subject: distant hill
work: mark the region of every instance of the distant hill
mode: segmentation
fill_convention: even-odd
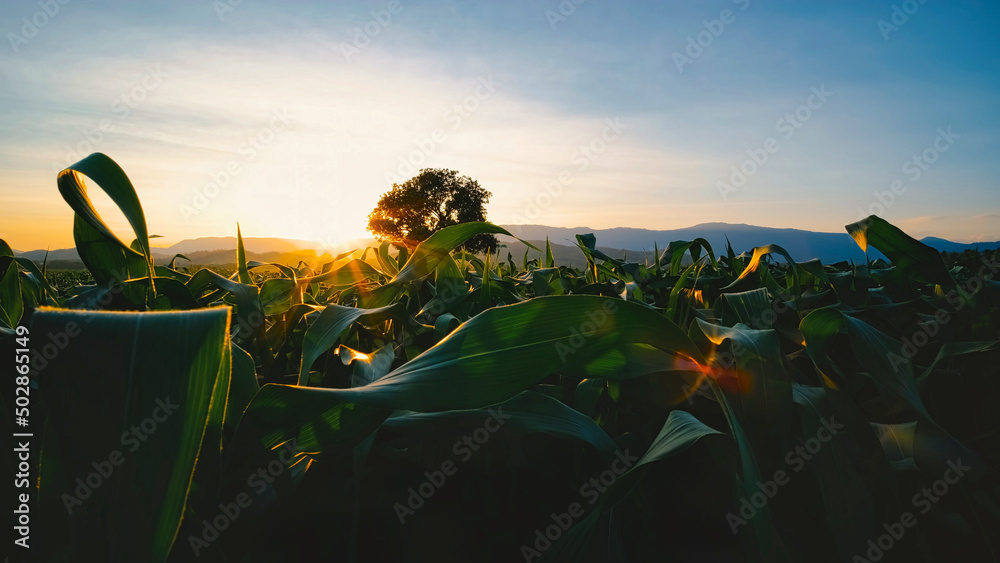
[[[237,263],[237,257],[236,248],[232,249],[192,251],[181,253],[165,253],[155,248],[153,254],[156,265],[167,265],[176,254],[183,254],[191,260],[178,259],[176,264],[179,268],[195,265],[205,266],[212,265],[228,265]],[[331,259],[329,255],[321,256],[312,250],[298,250],[290,252],[255,252],[247,250],[247,261],[253,261],[294,265],[302,261],[314,266],[324,258]],[[61,249],[56,251],[49,252],[47,263],[48,269],[63,270],[73,270],[86,268],[74,249]],[[45,251],[31,251],[19,255],[28,258],[41,266],[45,256]]]
[[[186,239],[168,247],[154,247],[152,251],[172,255],[179,253],[187,254],[202,251],[227,250],[235,250],[237,246],[237,237],[202,237],[194,239]],[[243,237],[244,248],[249,252],[264,253],[279,252],[295,252],[316,247],[316,243],[302,240],[275,238],[265,238]]]
[[[827,264],[848,260],[862,263],[864,254],[848,234],[762,227],[743,224],[705,223],[680,229],[660,230],[629,228],[595,229],[584,227],[568,228],[539,225],[500,225],[516,236],[542,248],[548,236],[557,264],[578,267],[585,265],[585,259],[577,247],[575,235],[593,233],[601,250],[610,256],[627,257],[629,261],[642,262],[652,260],[654,241],[661,252],[673,241],[704,238],[711,244],[717,256],[725,254],[727,236],[736,254],[767,244],[783,246],[798,262],[816,258]],[[246,237],[244,241],[249,260],[295,264],[302,260],[312,264],[322,258],[317,251],[333,254],[377,244],[374,239],[360,239],[343,243],[336,248],[318,249],[318,242],[291,239]],[[184,240],[168,247],[153,247],[152,251],[157,264],[165,264],[176,254],[185,254],[195,265],[232,264],[236,261],[236,237],[203,237]],[[966,244],[935,237],[926,237],[921,241],[940,251],[961,252],[967,249],[991,250],[1000,248],[1000,241]],[[48,252],[49,267],[59,269],[76,269],[84,267],[75,249],[59,249]],[[499,236],[515,264],[520,266],[527,246],[509,237]],[[46,254],[45,249],[14,253],[41,264]],[[870,248],[870,258],[883,257],[876,250]],[[529,259],[538,257],[538,252],[529,250]],[[501,250],[501,258],[506,260],[506,252]]]
[[[294,266],[303,261],[314,266],[322,259],[312,249],[292,252],[255,252],[247,251],[247,261],[285,264]],[[237,261],[235,249],[223,250],[200,251],[183,253],[189,260],[178,258],[175,265],[182,268],[191,265],[235,265]],[[154,261],[159,265],[167,265],[173,256],[158,258]]]
[[[312,264],[320,261],[325,254],[328,258],[335,254],[375,244],[375,239],[365,239],[345,242],[335,247],[317,252],[318,243],[293,239],[244,237],[244,244],[248,259],[263,262],[272,262],[296,265],[300,260]],[[167,247],[152,247],[151,252],[157,264],[165,265],[177,254],[184,254],[190,261],[178,259],[178,266],[195,265],[214,265],[235,264],[237,241],[236,237],[202,237],[194,239],[186,239]],[[50,250],[35,250],[24,252],[15,251],[15,255],[25,257],[40,265],[47,258],[49,267],[53,269],[82,269],[84,266],[75,248]]]
[[[818,258],[825,264],[848,260],[859,262],[864,261],[865,255],[847,233],[831,233],[762,227],[743,224],[707,223],[686,228],[669,230],[656,230],[629,228],[591,229],[585,227],[571,228],[561,228],[536,225],[502,225],[511,233],[525,240],[545,240],[546,235],[554,243],[575,245],[575,234],[593,233],[598,243],[609,247],[637,251],[653,251],[654,241],[661,252],[673,241],[687,240],[702,237],[709,242],[717,256],[725,254],[727,237],[737,255],[758,246],[777,244],[789,252],[794,259],[801,261]],[[882,257],[876,250],[870,253],[873,258]]]
[[[79,262],[80,258],[75,248],[69,249],[60,249],[48,251],[44,250],[36,250],[24,252],[15,251],[14,255],[27,258],[37,263],[41,264],[47,258],[49,263],[56,261],[62,261]]]
[[[1000,241],[992,242],[968,243],[959,243],[935,237],[925,237],[920,241],[942,252],[962,252],[966,250],[976,250],[983,251],[1000,249]]]
[[[672,241],[689,240],[700,237],[706,239],[717,254],[725,254],[727,236],[735,252],[739,253],[765,244],[776,244],[783,247],[799,262],[818,257],[824,264],[847,260],[864,261],[864,254],[846,231],[838,233],[817,232],[797,229],[784,229],[754,226],[745,224],[705,223],[686,228],[670,230],[654,230],[630,228],[592,229],[586,227],[566,228],[550,227],[539,225],[502,225],[511,233],[525,240],[544,240],[547,235],[552,243],[576,245],[575,234],[593,233],[600,244],[610,247],[638,251],[652,251],[654,241],[661,251]],[[935,237],[926,237],[920,241],[940,251],[959,252],[968,249],[991,250],[1000,248],[1000,242],[958,243]],[[869,253],[872,258],[884,257],[877,251],[871,248]]]
[[[586,266],[586,259],[584,255],[576,246],[554,243],[550,239],[550,245],[555,263],[560,266],[567,266],[575,268],[582,268]],[[501,237],[508,240],[500,241],[504,247],[499,250],[500,261],[506,261],[508,251],[511,255],[511,259],[518,268],[520,268],[526,251],[528,252],[528,260],[541,258],[541,253],[531,249],[522,242]],[[598,245],[598,249],[610,256],[616,258],[625,258],[628,262],[651,263],[653,258],[653,251],[646,252],[607,247]],[[544,251],[545,245],[545,239],[527,241]]]

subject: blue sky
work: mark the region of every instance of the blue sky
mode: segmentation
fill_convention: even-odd
[[[1000,239],[1000,160],[997,156],[1000,90],[1000,4],[982,1],[771,2],[719,0],[706,2],[515,1],[511,2],[266,2],[262,0],[195,0],[187,2],[10,1],[0,4],[0,145],[0,237],[21,250],[72,246],[72,213],[55,190],[55,171],[92,151],[104,152],[120,163],[138,188],[152,232],[163,235],[162,245],[189,237],[233,235],[237,220],[247,236],[286,236],[328,243],[365,236],[366,217],[383,192],[421,167],[444,167],[471,176],[495,194],[487,208],[491,221],[560,226],[674,228],[715,221],[835,231],[869,213],[877,213],[917,237],[934,235],[965,242]],[[107,199],[98,194],[93,199],[122,238],[132,236]]]

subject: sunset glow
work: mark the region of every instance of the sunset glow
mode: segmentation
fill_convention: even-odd
[[[402,7],[387,23],[372,22],[378,3],[326,10],[323,3],[302,3],[295,11],[250,1],[219,10],[207,2],[181,11],[161,2],[121,7],[70,3],[31,40],[7,52],[0,73],[0,99],[3,109],[0,198],[22,211],[0,226],[0,236],[19,249],[71,247],[70,214],[54,189],[55,171],[96,150],[112,155],[132,177],[161,245],[196,236],[232,236],[238,220],[247,236],[280,236],[327,243],[365,237],[366,218],[381,194],[423,167],[446,167],[474,177],[495,194],[488,207],[491,222],[601,228],[634,225],[640,215],[646,228],[677,228],[714,220],[837,232],[879,202],[898,179],[902,189],[882,215],[916,236],[936,235],[963,242],[1000,239],[996,181],[1000,168],[991,151],[999,127],[991,103],[998,86],[997,58],[957,37],[935,41],[932,56],[927,35],[954,33],[936,22],[953,17],[944,4],[924,5],[905,27],[885,38],[875,22],[887,15],[872,5],[869,22],[837,7],[791,10],[778,16],[772,7],[741,2],[732,4],[735,21],[700,51],[688,45],[720,11],[677,3],[651,5],[637,21],[612,5],[587,3],[563,21],[546,15],[546,8],[440,3]],[[752,55],[738,45],[771,24],[772,17],[783,17],[785,31]],[[837,24],[847,39],[833,47],[813,39]],[[12,31],[23,16],[14,3],[0,9]],[[775,150],[762,165],[751,161],[766,146]],[[964,69],[963,60],[983,65],[975,76]],[[890,84],[876,77],[876,68],[895,77]],[[114,211],[94,196],[102,213]],[[360,37],[366,25],[378,35]],[[143,49],[121,49],[124,41]]]

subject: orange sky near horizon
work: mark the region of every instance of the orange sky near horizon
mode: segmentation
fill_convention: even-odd
[[[17,250],[71,248],[73,215],[56,190],[56,171],[94,151],[106,153],[124,168],[140,196],[155,244],[166,246],[187,238],[235,235],[238,221],[247,237],[280,237],[314,241],[320,246],[366,237],[367,217],[382,193],[426,167],[456,169],[492,192],[487,218],[496,224],[540,224],[560,227],[673,229],[717,221],[837,233],[868,214],[878,214],[916,238],[936,236],[964,243],[1000,240],[1000,162],[994,156],[999,125],[993,101],[999,91],[995,40],[969,34],[986,24],[941,4],[921,7],[921,16],[887,39],[877,30],[878,8],[855,6],[801,8],[750,6],[699,56],[677,59],[713,10],[680,2],[659,3],[640,12],[588,2],[564,22],[513,6],[434,1],[402,7],[387,23],[372,23],[371,7],[309,3],[282,7],[245,2],[225,13],[155,2],[116,7],[70,4],[31,39],[0,54],[0,237]],[[122,240],[132,240],[131,230],[105,194],[88,182],[95,205]],[[10,30],[35,8],[5,2],[0,17]],[[791,22],[786,36],[771,32],[776,22]],[[954,29],[934,26],[949,17]]]

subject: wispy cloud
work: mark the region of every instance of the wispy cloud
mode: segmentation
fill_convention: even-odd
[[[140,191],[152,230],[173,240],[194,235],[230,235],[238,219],[246,233],[316,239],[363,236],[367,214],[404,165],[453,168],[480,181],[495,194],[488,208],[492,221],[513,222],[565,171],[573,177],[534,222],[558,225],[677,227],[722,220],[837,232],[901,174],[903,164],[933,141],[937,127],[953,126],[963,139],[899,197],[885,217],[921,236],[1000,238],[999,214],[982,211],[1000,205],[995,183],[1000,167],[994,156],[1000,121],[990,102],[998,91],[997,40],[976,34],[996,18],[996,10],[978,7],[972,20],[960,10],[931,4],[887,46],[873,25],[879,10],[860,6],[793,9],[753,4],[683,73],[676,73],[669,55],[722,9],[683,3],[585,4],[553,32],[542,6],[485,5],[432,1],[405,5],[355,56],[345,57],[343,49],[383,3],[343,7],[306,1],[287,8],[244,2],[220,19],[210,7],[153,2],[125,7],[116,3],[72,4],[20,52],[0,54],[0,200],[21,210],[16,225],[4,225],[11,242],[26,247],[70,245],[69,213],[55,189],[53,169],[92,150],[106,152],[123,165]],[[777,137],[776,124],[803,104],[811,86],[827,85],[835,94],[732,199],[720,201],[715,183],[768,137]],[[197,215],[182,210],[232,162],[240,169]],[[595,158],[579,159],[579,153],[616,117],[627,128]],[[280,110],[292,116],[289,124],[252,151],[244,149]],[[0,8],[0,23],[13,26],[23,14],[11,2]],[[953,39],[976,37],[973,48]],[[95,195],[102,211],[111,205]]]

